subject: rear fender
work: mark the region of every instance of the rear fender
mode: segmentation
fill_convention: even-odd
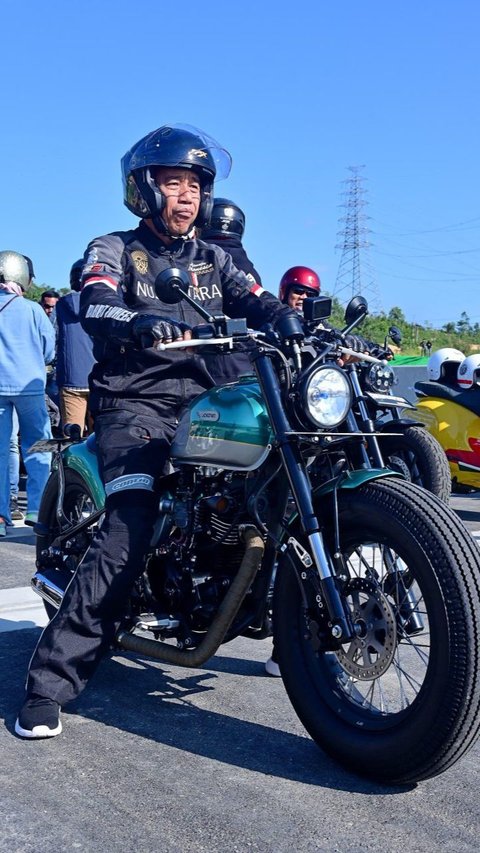
[[[88,486],[95,503],[96,508],[99,509],[103,507],[105,503],[105,489],[99,472],[95,438],[94,433],[84,441],[70,445],[63,453],[63,463],[65,468],[69,468],[75,471],[82,476]]]

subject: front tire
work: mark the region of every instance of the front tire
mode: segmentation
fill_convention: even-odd
[[[449,503],[451,492],[451,476],[450,467],[445,452],[435,437],[422,427],[412,426],[405,429],[401,435],[390,435],[386,433],[379,438],[380,448],[385,460],[385,464],[395,470],[405,471],[398,464],[399,459],[408,470],[408,479],[412,482],[425,488],[445,503]]]
[[[300,582],[288,556],[283,557],[276,577],[274,604],[274,642],[288,695],[302,723],[319,746],[350,770],[387,783],[412,783],[441,773],[457,761],[474,743],[480,727],[479,630],[480,596],[480,559],[477,546],[453,512],[436,498],[408,483],[386,480],[367,484],[353,493],[338,494],[340,542],[351,578],[345,591],[354,621],[363,627],[356,638],[336,651],[322,651],[312,626],[319,620],[318,585],[314,572],[309,583]]]

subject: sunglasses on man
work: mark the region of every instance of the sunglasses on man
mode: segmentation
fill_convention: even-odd
[[[312,289],[306,287],[300,286],[293,286],[290,291],[295,295],[315,296],[315,291]]]

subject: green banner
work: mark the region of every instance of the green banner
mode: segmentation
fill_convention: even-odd
[[[396,355],[390,363],[393,367],[402,366],[426,366],[428,362],[428,357],[420,356]]]

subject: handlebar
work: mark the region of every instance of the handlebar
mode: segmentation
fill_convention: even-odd
[[[167,343],[163,343],[159,342],[154,345],[154,348],[160,351],[186,349],[201,346],[223,346],[229,349],[233,349],[233,337],[228,337],[199,339],[195,338]],[[336,349],[338,353],[354,357],[360,361],[365,361],[374,364],[383,364],[384,360],[375,357],[365,353],[360,353],[344,346],[338,346]],[[249,337],[264,337],[263,333],[249,330]]]
[[[156,342],[153,348],[161,351],[175,349],[185,349],[200,346],[204,347],[214,345],[220,345],[227,346],[230,350],[233,345],[233,337],[225,337],[221,338],[204,338],[206,339],[193,338],[189,340],[182,340],[169,343]]]
[[[365,353],[360,353],[349,348],[341,346],[339,346],[338,351],[342,354],[356,357],[360,361],[366,361],[375,364],[382,364],[387,361],[375,357]]]

